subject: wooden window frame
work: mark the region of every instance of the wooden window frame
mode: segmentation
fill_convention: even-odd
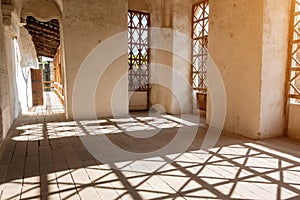
[[[207,73],[207,66],[206,61],[208,57],[208,37],[209,15],[209,4],[209,0],[204,0],[199,2],[198,2],[193,5],[192,16],[192,63],[191,82],[193,89],[201,93],[207,94],[207,87],[205,82]],[[199,18],[195,16],[197,7],[201,10],[201,14]],[[201,27],[200,35],[196,32],[196,28]],[[198,44],[198,48],[201,47],[197,52],[196,47]]]
[[[150,26],[150,14],[145,12],[136,11],[128,10],[128,63],[129,67],[128,72],[128,82],[129,80],[128,87],[129,91],[149,91],[149,83],[150,75],[149,77],[150,72],[149,71],[150,55],[149,40],[150,34],[149,30]],[[139,21],[137,25],[133,21],[133,16],[138,16]],[[137,33],[139,38],[135,41],[133,37],[133,33]],[[137,56],[134,51],[135,47],[139,52],[140,56]],[[142,36],[146,31],[147,39],[143,40]],[[145,26],[142,22],[143,18],[147,20],[147,24]],[[142,51],[146,51],[146,55],[142,55]],[[146,66],[146,71],[145,69]]]

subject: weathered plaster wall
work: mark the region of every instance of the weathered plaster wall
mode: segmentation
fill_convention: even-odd
[[[8,122],[6,122],[6,115],[8,104],[9,99],[8,80],[8,72],[6,62],[6,54],[4,30],[2,16],[2,14],[0,14],[0,145],[1,143],[5,137],[7,132],[7,124],[11,124]],[[0,11],[2,11],[1,8],[1,3],[0,6]]]
[[[260,0],[247,1],[247,0],[221,0],[217,1],[210,1],[210,16],[209,39],[209,52],[221,73],[225,86],[227,97],[227,114],[224,128],[229,131],[251,137],[257,138],[257,134],[259,130],[260,118],[260,104],[262,53],[262,30],[263,8],[263,2]],[[208,73],[208,76],[213,76],[213,74]]]
[[[289,1],[275,0],[264,0],[263,21],[263,38],[262,71],[261,75],[262,81],[261,91],[260,130],[260,137],[262,138],[278,136],[283,134],[285,122],[285,112],[284,114],[285,106],[285,89],[286,67],[288,42],[289,18]]]
[[[181,1],[183,0],[173,0],[173,5],[171,10],[172,16],[172,27],[174,32],[173,45],[173,57],[172,59],[174,72],[173,75],[173,92],[178,96],[173,96],[173,113],[177,114],[182,113],[192,113],[192,89],[190,85],[191,67],[191,61],[192,49],[191,34],[192,30],[191,26],[192,22],[191,20],[192,12],[192,5],[191,0]]]
[[[114,35],[123,31],[127,31],[127,20],[128,4],[127,0],[110,0],[96,1],[98,0],[82,1],[77,0],[73,1],[64,1],[63,4],[64,10],[62,22],[63,29],[65,65],[66,75],[66,97],[67,101],[65,103],[67,114],[69,118],[73,117],[72,105],[73,101],[73,93],[75,79],[78,71],[81,65],[86,58],[97,45],[104,43],[104,41]],[[100,81],[99,86],[95,92],[96,103],[95,108],[98,116],[107,116],[112,115],[111,101],[113,89],[117,85],[117,81],[122,80],[118,84],[121,88],[118,89],[117,97],[115,97],[119,108],[116,114],[123,115],[128,113],[128,99],[124,97],[128,97],[128,90],[127,79],[121,79],[122,75],[127,74],[127,56],[122,56],[110,65],[107,71]],[[127,53],[127,38],[125,38],[119,45],[120,48],[124,48]],[[91,116],[90,111],[85,112],[82,108],[82,117],[87,118]],[[99,69],[103,67],[101,60],[94,60],[99,65]],[[85,81],[89,81],[88,74]],[[82,91],[82,95],[85,96],[85,91]],[[85,106],[83,105],[74,105],[77,106]]]
[[[15,51],[14,46],[14,42],[9,35],[5,35],[4,38],[4,42],[6,54],[6,59],[5,68],[6,66],[8,72],[6,82],[5,89],[7,92],[6,94],[7,96],[3,98],[7,101],[5,103],[5,107],[3,110],[3,118],[4,132],[7,133],[12,124],[15,119],[20,113],[20,102],[17,100],[19,99],[17,91],[16,76],[15,78],[16,73],[15,60],[14,55]]]
[[[26,112],[28,109],[32,107],[32,96],[31,77],[30,68],[37,68],[38,64],[37,63],[37,57],[34,45],[32,41],[31,35],[28,32],[24,27],[20,27],[20,34],[17,40],[17,45],[19,48],[19,58],[17,61],[17,70],[16,77],[18,87],[17,87],[20,100],[21,108],[22,112]]]
[[[18,117],[21,112],[26,111],[31,105],[31,88],[30,67],[36,67],[36,58],[34,46],[28,33],[24,28],[19,29],[18,16],[16,13],[12,13],[12,18],[7,18],[11,25],[2,26],[2,14],[0,17],[0,46],[1,44],[0,53],[0,77],[1,75],[0,84],[0,129],[0,143],[5,137],[14,120]]]
[[[19,35],[12,39],[10,35],[6,35],[5,39],[6,39],[7,64],[9,75],[10,101],[11,117],[12,121],[22,113],[27,111],[32,105],[31,77],[30,72],[30,68],[37,68],[36,54],[35,51],[34,46],[31,40],[31,37],[25,28],[20,28]]]
[[[146,12],[149,12],[149,8],[144,0],[128,0],[128,9],[131,10]]]
[[[190,113],[192,108],[191,105],[191,90],[189,82],[191,66],[190,68],[191,45],[190,37],[191,33],[191,17],[192,1],[171,1],[168,0],[164,1],[154,1],[148,4],[150,8],[151,16],[151,25],[156,28],[151,32],[150,41],[151,49],[151,72],[150,77],[152,82],[159,83],[151,85],[150,101],[152,105],[159,104],[165,107],[166,111],[171,114]]]
[[[147,110],[147,99],[148,101],[147,92],[142,91],[144,92],[129,92],[129,111],[136,111]]]
[[[151,55],[150,74],[151,85],[150,96],[150,104],[154,105],[158,104],[164,107],[167,113],[172,113],[172,103],[173,105],[172,96],[172,82],[173,78],[172,71],[172,42],[173,44],[172,29],[158,29],[154,28],[156,29],[152,29],[150,36]]]
[[[227,0],[223,1],[210,1],[210,8],[209,52],[216,63],[223,77],[227,95],[227,114],[224,128],[229,131],[249,137],[254,138],[264,138],[276,136],[283,134],[284,110],[284,79],[286,66],[288,11],[288,2],[279,0],[273,1],[269,0],[259,1],[261,0],[248,1]],[[209,77],[214,74],[208,74]]]
[[[164,12],[164,5],[162,0],[145,0],[146,5],[148,6],[151,18],[151,26],[154,27],[161,27],[163,26]]]
[[[14,54],[14,42],[5,30],[1,38],[2,53],[1,58],[2,69],[1,80],[1,91],[0,95],[1,101],[1,113],[2,122],[1,120],[2,125],[1,132],[2,132],[0,140],[2,141],[6,138],[8,131],[16,117],[20,114],[20,105],[18,99],[17,87],[16,82],[16,78],[15,76],[16,72]]]
[[[18,42],[20,50],[21,56],[20,65],[23,67],[32,67],[36,68],[38,63],[37,62],[37,57],[35,47],[32,41],[32,37],[31,36],[28,32],[26,28],[22,27],[20,27],[20,35],[18,38]]]
[[[172,44],[170,30],[163,30],[158,34],[159,28],[163,27],[164,11],[164,7],[162,1],[156,0],[152,1],[148,0],[146,2],[149,8],[151,24],[150,39],[150,48],[151,53],[150,62],[150,77],[151,87],[149,99],[150,99],[150,106],[158,104],[162,105],[166,110],[167,112],[171,113],[172,104],[171,98],[172,94],[170,90],[160,84],[158,84],[163,82],[171,86],[171,80],[172,74],[167,74],[166,69],[172,65],[172,57],[171,53],[160,49],[156,48],[159,44],[163,44],[163,42],[168,45],[164,45],[166,48],[171,50]]]

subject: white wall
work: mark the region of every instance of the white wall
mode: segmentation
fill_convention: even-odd
[[[16,118],[22,113],[26,112],[30,108],[32,107],[32,94],[31,79],[30,68],[37,68],[37,63],[35,50],[29,34],[22,26],[19,36],[17,36],[17,39],[11,39],[11,36],[6,36],[7,62],[8,69],[9,75],[10,97],[11,101],[11,117],[12,121]]]
[[[9,35],[5,35],[5,39],[6,57],[6,66],[8,70],[8,86],[9,91],[8,94],[9,96],[6,109],[4,110],[4,114],[5,113],[3,117],[7,123],[6,124],[6,129],[8,130],[16,118],[21,112],[20,102],[19,99],[17,86],[16,79],[16,70],[15,55],[14,40]]]
[[[21,111],[25,113],[28,109],[32,107],[32,96],[31,77],[30,68],[38,68],[37,57],[34,45],[32,41],[32,37],[24,27],[20,27],[20,34],[16,41],[15,40],[16,55],[18,55],[18,59],[16,62],[16,72],[18,91],[19,96],[21,105]]]
[[[11,25],[6,25],[5,28],[2,24],[2,16],[0,17],[1,55],[0,69],[1,74],[0,97],[1,101],[0,110],[1,119],[0,124],[0,143],[6,136],[9,129],[14,121],[23,111],[27,111],[28,108],[32,106],[32,99],[30,69],[32,67],[36,67],[36,58],[34,46],[28,33],[24,28],[19,29],[18,16],[14,12],[11,19]]]

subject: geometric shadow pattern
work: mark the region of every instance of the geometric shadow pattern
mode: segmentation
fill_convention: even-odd
[[[129,87],[129,91],[147,91],[149,87],[149,66],[148,68],[149,60],[149,50],[148,46],[149,40],[149,32],[150,14],[148,13],[133,11],[129,10],[128,13],[128,61],[129,69],[128,73]]]
[[[0,199],[128,199],[237,199],[267,199],[271,200],[284,199],[299,199],[300,189],[300,160],[298,156],[276,150],[277,147],[284,147],[290,151],[294,144],[294,153],[300,144],[286,142],[282,138],[259,142],[226,134],[221,137],[219,142],[215,147],[208,150],[201,150],[199,145],[201,134],[197,135],[196,142],[185,152],[169,152],[165,154],[155,154],[151,157],[143,157],[127,159],[121,158],[112,152],[106,151],[100,152],[110,158],[110,162],[102,163],[94,159],[85,148],[78,137],[89,132],[96,134],[102,132],[95,129],[94,121],[86,121],[77,123],[68,121],[50,122],[46,120],[39,123],[33,123],[25,126],[19,125],[13,129],[14,140],[10,140],[0,154],[1,169],[0,174]],[[98,135],[97,137],[108,137],[113,141],[133,150],[145,151],[158,146],[160,141],[153,139],[139,144],[137,141],[133,141],[124,134],[120,133]],[[113,130],[118,128],[112,123],[100,123],[100,128]],[[161,136],[166,140],[173,137],[171,133],[164,132]],[[41,138],[31,139],[36,133],[41,133]],[[26,140],[16,139],[21,136],[31,136]],[[109,144],[102,142],[103,147]],[[145,125],[150,121],[145,121]],[[131,119],[126,126],[130,124]]]
[[[209,17],[209,2],[210,1],[206,0],[198,3],[193,6],[193,14],[192,25],[193,31],[192,35],[193,43],[192,68],[192,77],[193,89],[201,92],[202,93],[206,93],[207,87],[205,82],[207,73],[207,68],[208,46],[208,39]]]
[[[285,199],[299,199],[300,191],[300,163],[299,142],[283,137],[257,141],[241,137],[224,132],[214,147],[209,149],[201,149],[206,131],[205,126],[200,126],[193,142],[189,148],[183,152],[173,149],[159,153],[155,152],[173,140],[179,127],[190,131],[190,126],[194,126],[195,121],[190,117],[188,121],[169,115],[157,117],[149,117],[148,113],[137,113],[131,117],[119,118],[105,118],[97,120],[69,121],[65,119],[59,119],[54,116],[40,116],[37,111],[32,111],[31,115],[20,117],[14,124],[4,145],[0,150],[0,199],[10,200],[17,199],[90,199],[115,200],[122,199],[158,199],[162,200],[173,199],[211,199],[252,199],[266,199],[270,200]],[[100,153],[108,159],[104,162],[97,161],[85,147],[79,138],[88,135],[99,139]],[[116,145],[129,152],[154,152],[148,155],[141,154],[125,158],[110,150],[111,144],[107,143],[107,138]],[[160,130],[155,137],[143,139],[132,137],[126,133],[145,134],[154,129]],[[205,124],[205,120],[199,124]],[[187,130],[184,134],[190,134]]]

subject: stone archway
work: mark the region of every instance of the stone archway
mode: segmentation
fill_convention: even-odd
[[[57,1],[37,0],[32,0],[28,2],[23,4],[22,7],[20,14],[20,17],[24,19],[28,16],[32,16],[41,21],[49,21],[52,19],[56,19],[61,20],[62,16],[62,10],[60,6],[55,2]]]
[[[62,27],[62,16],[63,6],[61,0],[31,0],[26,2],[23,0],[21,4],[22,6],[20,10],[21,21],[28,23],[28,16],[32,17],[36,20],[41,21],[35,25],[41,24],[43,26],[49,22],[49,28],[51,28],[51,24],[53,24],[53,20],[57,22],[55,26],[59,26],[59,35],[60,45],[57,49],[56,54],[54,53],[54,59],[54,63],[58,63],[55,61],[59,60],[59,69],[61,78],[60,84],[56,84],[55,80],[51,85],[55,91],[60,91],[58,95],[60,99],[64,102],[64,93],[65,79],[64,52],[63,38]],[[56,64],[54,64],[54,71],[56,71]],[[57,31],[55,27],[55,29],[49,31]],[[57,43],[57,39],[53,42]],[[33,35],[33,39],[35,38]],[[59,57],[59,59],[56,58]],[[56,77],[56,75],[53,76]],[[48,27],[43,27],[46,28]]]

